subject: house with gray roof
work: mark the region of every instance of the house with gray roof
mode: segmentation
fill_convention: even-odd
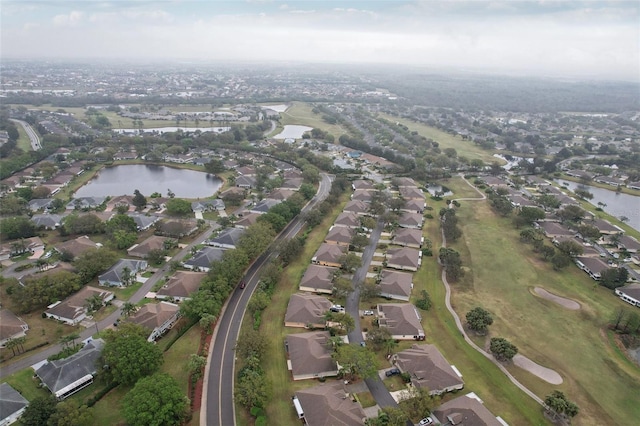
[[[354,213],[358,215],[369,215],[369,205],[362,201],[356,200],[352,200],[347,203],[343,209],[343,212]]]
[[[126,214],[133,219],[136,225],[137,231],[143,231],[149,229],[153,225],[160,220],[160,216],[151,215],[147,215],[139,213],[131,212]]]
[[[237,228],[226,228],[220,232],[217,236],[206,241],[206,244],[214,247],[218,247],[226,249],[235,249],[240,239],[245,232],[245,229]]]
[[[285,316],[285,327],[314,328],[324,328],[326,322],[325,315],[329,310],[333,303],[325,297],[306,293],[296,293],[290,297]]]
[[[174,238],[181,238],[192,234],[197,231],[198,227],[197,221],[192,219],[165,219],[157,222],[156,228],[156,232],[164,236]]]
[[[242,188],[245,189],[251,189],[256,187],[257,181],[254,177],[250,176],[238,176],[235,181],[236,187]]]
[[[601,274],[603,271],[612,267],[598,257],[587,257],[581,256],[574,259],[576,264],[580,269],[584,271],[593,279],[597,281],[601,279]]]
[[[24,412],[29,403],[21,394],[6,382],[0,384],[0,426],[7,426],[16,422]]]
[[[41,210],[48,210],[51,205],[53,201],[53,199],[49,198],[45,198],[47,199],[33,199],[28,202],[28,206],[31,211],[35,212]]]
[[[312,379],[321,377],[336,376],[338,373],[338,367],[336,361],[331,357],[332,349],[327,345],[331,336],[328,331],[314,331],[304,333],[290,334],[285,339],[285,345],[287,349],[288,355],[287,365],[293,376],[293,380],[297,380]]]
[[[104,203],[107,197],[80,197],[74,199],[66,205],[66,210],[71,210],[78,209],[76,210],[89,209],[94,209],[98,207]]]
[[[327,243],[340,245],[345,247],[349,247],[355,233],[353,229],[345,227],[339,226],[332,226],[329,230],[326,236],[324,241]]]
[[[297,391],[293,399],[293,403],[296,408],[299,417],[305,421],[305,424],[315,426],[359,426],[363,425],[367,417],[360,403],[354,400],[345,389],[341,381],[325,383],[316,386]]]
[[[223,200],[217,198],[215,199],[208,199],[195,201],[191,203],[191,208],[193,212],[219,211],[224,210],[225,208],[225,204]]]
[[[412,304],[406,303],[390,303],[388,304],[378,304],[377,309],[378,322],[380,327],[385,327],[391,332],[392,338],[399,340],[425,340],[425,333],[421,323],[421,317],[418,312],[416,307]]]
[[[334,244],[323,243],[318,249],[315,254],[312,258],[312,263],[324,266],[336,267],[340,267],[342,260],[342,256],[346,254],[346,249],[345,247]]]
[[[188,269],[207,272],[210,269],[212,262],[221,260],[225,250],[221,248],[217,247],[204,247],[199,250],[189,259],[183,262],[183,266]]]
[[[88,313],[88,300],[97,296],[100,299],[103,306],[115,298],[115,293],[90,286],[86,286],[64,300],[56,302],[48,306],[44,314],[48,318],[54,319],[65,323],[74,326],[78,324],[86,318]]]
[[[308,266],[299,284],[299,289],[302,291],[307,291],[315,293],[319,293],[332,294],[333,290],[333,279],[338,269],[329,267],[312,264]]]
[[[260,201],[248,211],[252,213],[260,214],[264,214],[268,212],[271,208],[278,204],[282,202],[281,200],[268,199],[264,199]]]
[[[394,233],[392,240],[392,244],[407,247],[417,248],[421,248],[424,241],[424,238],[420,229],[408,228],[398,228]]]
[[[285,189],[294,190],[299,190],[303,183],[303,179],[301,178],[288,178],[282,183],[281,188]]]
[[[373,197],[373,191],[371,190],[355,190],[351,196],[351,200],[361,201],[366,203],[370,203]]]
[[[37,214],[32,216],[30,220],[34,223],[34,225],[38,228],[50,229],[50,230],[59,228],[62,224],[62,221],[64,217],[63,215],[53,214]]]
[[[137,274],[143,271],[148,267],[148,263],[144,260],[126,259],[120,259],[119,261],[103,274],[98,277],[100,285],[122,287],[127,285],[123,280],[125,278],[125,271],[128,271],[131,276],[135,278]]]
[[[418,213],[422,214],[427,207],[427,203],[420,199],[413,199],[406,200],[404,206],[400,210],[401,212]]]
[[[0,348],[4,348],[7,341],[26,336],[26,333],[29,329],[28,324],[9,310],[4,308],[0,310]]]
[[[400,187],[399,190],[400,195],[403,199],[408,200],[414,199],[419,201],[424,202],[425,196],[422,190],[418,188],[406,187]]]
[[[467,426],[504,426],[508,424],[505,421],[495,416],[485,407],[480,399],[474,394],[467,394],[446,402],[435,409],[431,415],[437,419],[436,424],[462,425]]]
[[[206,272],[184,271],[176,271],[156,293],[156,299],[170,299],[176,301],[183,301],[190,298],[191,294],[197,291],[203,279],[206,275]]]
[[[424,219],[422,214],[418,213],[414,213],[404,212],[398,219],[397,223],[400,227],[405,228],[422,229]]]
[[[354,213],[350,212],[341,212],[334,222],[334,226],[343,226],[353,228],[357,228],[361,226],[360,220],[358,216]]]
[[[127,250],[127,255],[142,258],[147,258],[150,252],[154,250],[164,250],[165,245],[166,241],[170,240],[169,238],[160,236],[152,235],[140,243],[134,245]]]
[[[241,229],[246,229],[250,226],[256,223],[257,223],[257,219],[262,215],[255,213],[249,213],[245,214],[235,222],[234,227]]]
[[[64,399],[86,387],[93,383],[93,379],[98,371],[97,361],[99,360],[104,345],[104,341],[100,339],[93,340],[89,339],[82,349],[74,355],[64,359],[52,361],[46,361],[42,364],[34,368],[36,374],[47,388],[59,400]]]
[[[380,273],[378,280],[379,295],[386,298],[405,301],[409,301],[413,286],[412,279],[413,275],[409,273],[383,269]]]
[[[640,283],[634,283],[626,286],[615,288],[615,294],[619,296],[622,300],[634,306],[640,307]]]
[[[391,248],[386,251],[386,266],[390,268],[415,272],[420,267],[422,258],[422,252],[418,249],[407,247],[400,248]]]
[[[462,389],[464,387],[464,383],[460,374],[454,367],[450,365],[440,352],[434,345],[428,344],[419,345],[415,344],[410,348],[393,355],[392,362],[403,372],[409,373],[412,383],[415,387],[428,389],[430,395],[437,395]]]

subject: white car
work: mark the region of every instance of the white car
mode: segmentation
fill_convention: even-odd
[[[429,417],[425,418],[423,418],[419,423],[420,426],[424,426],[433,424],[433,420]]]
[[[364,316],[373,316],[374,314],[373,310],[364,310],[363,313]]]

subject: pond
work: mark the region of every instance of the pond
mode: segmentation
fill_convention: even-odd
[[[208,173],[184,169],[153,165],[119,165],[114,167],[105,167],[90,181],[76,192],[74,197],[132,195],[136,189],[147,197],[157,191],[165,197],[169,189],[179,198],[201,198],[213,196],[222,185],[221,179]]]
[[[288,108],[289,106],[285,104],[279,104],[275,105],[262,105],[263,108],[267,108],[275,111],[280,113],[285,112]]]
[[[572,191],[578,188],[587,190],[593,195],[593,199],[588,200],[592,205],[599,206],[604,203],[603,210],[607,213],[618,218],[625,216],[630,220],[626,223],[640,232],[640,197],[622,193],[618,193],[614,190],[610,190],[565,180],[557,179],[556,181],[561,185],[566,187]]]
[[[286,138],[298,139],[302,138],[303,133],[307,131],[311,131],[312,127],[305,126],[301,125],[285,125],[283,131],[277,135],[274,136],[275,139],[288,139]]]

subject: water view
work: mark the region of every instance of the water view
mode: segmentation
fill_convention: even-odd
[[[286,108],[287,110],[289,106],[285,104],[279,104],[275,105],[262,105],[262,107],[270,109],[281,113],[286,111]]]
[[[312,127],[305,126],[301,125],[285,125],[283,131],[277,135],[274,136],[275,139],[285,139],[289,138],[296,139],[302,138],[303,133],[307,131],[311,131]]]
[[[159,192],[165,197],[169,189],[179,198],[201,198],[213,196],[222,185],[222,181],[217,177],[204,172],[153,165],[119,165],[119,166],[103,168],[93,179],[75,193],[75,197],[132,195],[137,188],[146,197],[155,192]]]
[[[627,224],[640,232],[640,197],[622,193],[618,193],[613,190],[609,190],[565,180],[556,180],[559,184],[565,186],[573,191],[578,188],[587,190],[593,195],[593,199],[587,201],[596,206],[602,206],[598,203],[604,203],[603,210],[609,214],[618,218],[623,216],[629,219]]]
[[[161,134],[169,132],[176,132],[180,130],[184,132],[195,132],[199,130],[201,132],[210,132],[221,133],[229,130],[231,127],[183,127],[169,126],[167,127],[148,128],[142,129],[125,128],[119,129],[113,129],[112,131],[122,134],[129,134],[150,133]]]

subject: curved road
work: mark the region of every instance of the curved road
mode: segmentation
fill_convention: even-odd
[[[21,120],[13,119],[10,120],[13,121],[21,125],[26,132],[31,142],[32,149],[35,151],[42,149],[42,146],[38,135],[34,129],[26,122]]]
[[[247,270],[244,277],[246,285],[245,289],[235,288],[222,310],[210,344],[204,377],[200,425],[215,425],[226,426],[235,425],[234,383],[235,351],[235,346],[247,305],[260,280],[260,274],[263,268],[269,261],[277,256],[276,248],[277,244],[272,244],[265,253],[259,257]],[[294,220],[275,238],[274,243],[287,240],[294,237],[304,226],[303,213],[313,208],[329,194],[332,178],[328,175],[323,173],[317,194]]]
[[[533,399],[544,407],[546,407],[543,400],[522,384],[498,361],[491,355],[477,345],[470,339],[465,330],[459,317],[452,307],[451,302],[451,289],[447,279],[445,270],[443,267],[441,278],[445,288],[445,302],[447,309],[453,317],[457,327],[468,344],[492,362],[508,377],[511,382]],[[461,198],[456,200],[477,201],[481,201],[486,199],[486,196],[465,179],[464,176],[460,175],[463,180],[480,194],[481,198]],[[446,247],[446,239],[443,230],[442,233],[442,247]],[[439,258],[437,263],[440,263]]]
[[[62,345],[56,344],[25,358],[23,358],[8,365],[2,365],[0,368],[0,379],[33,365],[44,360],[50,356],[59,352],[62,350]],[[144,298],[144,297],[151,289],[169,270],[170,266],[170,262],[168,262],[155,272],[131,297],[129,301],[135,304]],[[190,251],[191,247],[202,243],[209,238],[217,226],[214,226],[204,232],[172,258],[172,260],[180,260],[186,256]],[[121,309],[118,308],[106,318],[102,320],[97,324],[97,328],[100,330],[112,325],[121,315]],[[80,340],[87,339],[96,333],[96,325],[87,328],[79,332]]]

